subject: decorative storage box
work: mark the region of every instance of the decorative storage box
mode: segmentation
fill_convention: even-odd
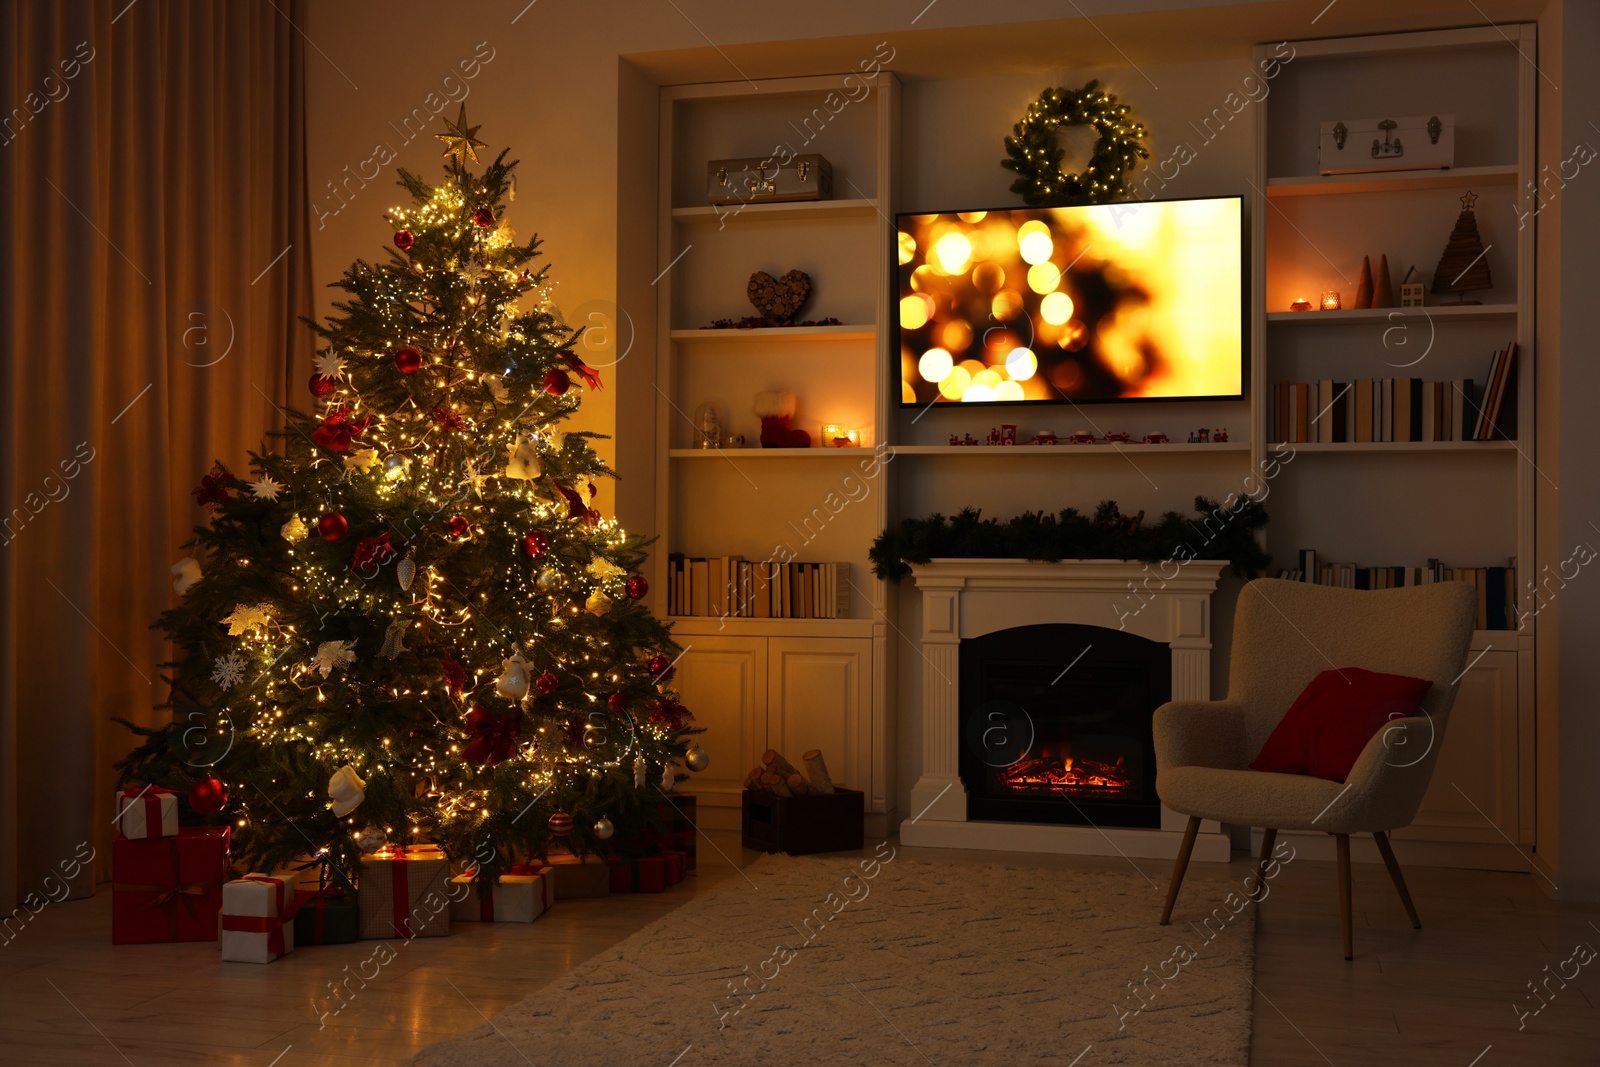
[[[794,855],[861,849],[863,843],[864,793],[840,788],[833,793],[785,797],[748,790],[743,792],[742,847],[765,852],[784,852]]]
[[[186,827],[172,837],[140,839],[115,838],[113,850],[112,944],[217,940],[223,885],[229,878],[229,827]]]
[[[441,849],[433,845],[414,845],[398,847],[363,856],[358,891],[360,936],[365,939],[410,938],[448,935],[450,925],[449,862]]]
[[[1449,168],[1454,165],[1454,114],[1340,120],[1320,124],[1319,172],[1323,175],[1418,169]]]
[[[597,856],[589,856],[584,861],[569,853],[551,852],[548,858],[553,878],[555,900],[607,896],[610,891],[610,866]]]
[[[117,794],[114,800],[117,815],[116,824],[120,836],[131,839],[177,836],[178,830],[178,797],[173,791],[154,786],[128,788]]]
[[[711,161],[707,164],[708,182],[708,202],[714,205],[827,200],[832,199],[832,168],[828,160],[819,154],[804,154],[783,162],[773,157],[752,157]]]
[[[223,961],[267,964],[294,950],[294,913],[295,893],[292,881],[263,874],[250,874],[224,884],[222,893],[221,951]]]
[[[296,911],[294,919],[294,943],[303,946],[352,943],[360,939],[359,909],[356,897],[347,893],[341,888],[319,890],[299,889],[296,894]]]
[[[499,883],[480,883],[474,874],[463,874],[451,878],[452,896],[452,917],[453,921],[510,922],[532,922],[551,906],[555,899],[555,883],[552,867],[520,864],[503,871]]]
[[[610,861],[610,893],[644,892],[655,893],[665,891],[665,862],[662,856],[636,858],[618,858]]]

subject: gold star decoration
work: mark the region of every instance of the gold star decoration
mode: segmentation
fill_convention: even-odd
[[[482,126],[467,126],[464,102],[460,108],[458,118],[455,122],[445,120],[447,133],[433,135],[438,139],[446,143],[446,147],[443,156],[457,156],[458,163],[462,165],[469,159],[474,163],[480,162],[475,148],[486,146],[486,142],[476,139],[476,133]]]
[[[1476,200],[1478,196],[1469,190],[1465,195],[1461,197],[1461,205],[1463,209],[1469,211],[1473,210]]]

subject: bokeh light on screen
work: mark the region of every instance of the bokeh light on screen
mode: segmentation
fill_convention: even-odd
[[[1173,397],[1238,397],[1243,391],[1242,201],[1237,197],[1082,207],[901,216],[898,246],[903,387],[917,402],[1046,402]]]

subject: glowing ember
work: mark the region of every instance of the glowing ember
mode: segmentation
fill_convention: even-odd
[[[1133,782],[1124,765],[1125,757],[1119,755],[1114,763],[1085,759],[1064,758],[1047,754],[1033,759],[1025,759],[1001,771],[1000,778],[1003,785],[1017,792],[1103,797],[1117,796],[1133,791]]]

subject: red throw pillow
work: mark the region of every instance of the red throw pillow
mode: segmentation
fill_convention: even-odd
[[[1302,774],[1344,782],[1371,737],[1392,719],[1420,715],[1420,704],[1431,687],[1432,681],[1347,667],[1321,672],[1307,685],[1264,744],[1250,769],[1281,773]]]

